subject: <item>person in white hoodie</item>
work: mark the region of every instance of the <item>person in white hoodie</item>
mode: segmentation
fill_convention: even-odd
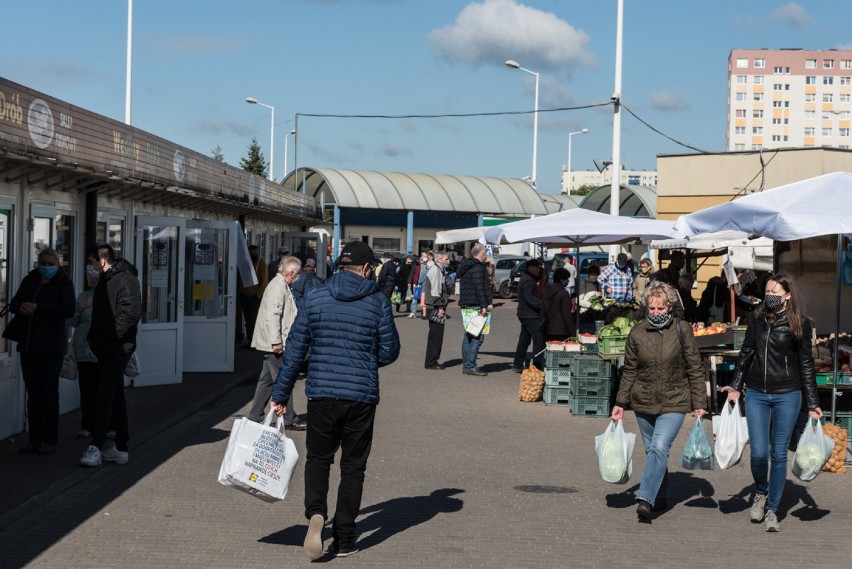
[[[279,262],[277,275],[269,283],[262,298],[252,339],[251,347],[266,353],[248,418],[253,421],[262,422],[265,417],[265,409],[270,399],[273,383],[278,374],[288,333],[297,314],[297,304],[290,289],[301,271],[301,261],[295,256],[286,256]],[[291,403],[284,419],[285,428],[292,430],[306,430],[307,424],[300,420]]]

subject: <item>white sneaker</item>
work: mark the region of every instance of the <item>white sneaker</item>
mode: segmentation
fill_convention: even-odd
[[[100,466],[102,462],[102,453],[95,445],[89,445],[83,454],[79,462],[81,466],[94,467]]]
[[[129,453],[126,451],[119,451],[114,444],[110,444],[101,452],[101,457],[104,462],[110,462],[118,464],[127,464],[129,460]]]
[[[303,546],[306,556],[311,560],[319,559],[323,552],[323,546],[322,533],[325,521],[323,516],[319,514],[313,514],[309,520],[308,531],[305,538]]]

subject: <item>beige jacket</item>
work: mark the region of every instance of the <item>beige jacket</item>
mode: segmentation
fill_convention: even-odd
[[[269,283],[264,292],[261,302],[252,339],[251,347],[258,350],[271,353],[273,345],[286,344],[286,339],[297,313],[297,307],[289,287],[279,272]]]

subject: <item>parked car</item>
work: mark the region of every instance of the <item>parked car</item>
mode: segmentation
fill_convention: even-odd
[[[509,290],[510,277],[512,269],[525,260],[525,256],[500,255],[494,256],[495,265],[494,278],[495,276],[496,289],[494,292],[501,298],[507,299],[512,297],[514,293]]]
[[[608,256],[604,253],[586,253],[580,252],[580,266],[578,272],[578,280],[584,280],[588,273],[589,267],[594,265],[601,266],[608,264]],[[557,269],[565,266],[566,262],[570,262],[576,266],[576,253],[557,253],[552,258],[548,259],[544,262],[544,269],[549,278],[553,271]],[[520,277],[526,269],[526,262],[521,262],[511,272],[507,289],[513,294],[516,294]]]

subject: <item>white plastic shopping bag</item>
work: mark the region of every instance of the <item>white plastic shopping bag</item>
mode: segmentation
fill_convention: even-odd
[[[714,449],[717,463],[720,469],[724,470],[739,463],[744,449],[748,441],[748,430],[746,418],[741,414],[739,401],[735,400],[732,405],[726,401],[719,415],[712,417],[713,432],[715,436]]]
[[[486,317],[482,315],[479,311],[470,311],[466,313],[463,311],[463,324],[467,333],[473,336],[478,336],[482,333],[486,323]]]
[[[799,441],[793,461],[792,472],[796,477],[803,481],[810,481],[817,477],[832,454],[835,442],[832,438],[824,434],[821,421],[809,420]]]
[[[635,444],[635,433],[624,433],[623,424],[620,419],[619,421],[611,421],[603,433],[595,437],[595,448],[598,458],[599,468],[602,479],[607,482],[617,484],[626,484],[632,474],[632,456]]]
[[[271,410],[262,425],[243,417],[234,422],[225,454],[220,469],[218,480],[222,485],[231,486],[268,502],[275,502],[285,497],[299,458],[294,442],[284,434],[282,417],[277,419],[276,426],[271,425],[274,414]]]

